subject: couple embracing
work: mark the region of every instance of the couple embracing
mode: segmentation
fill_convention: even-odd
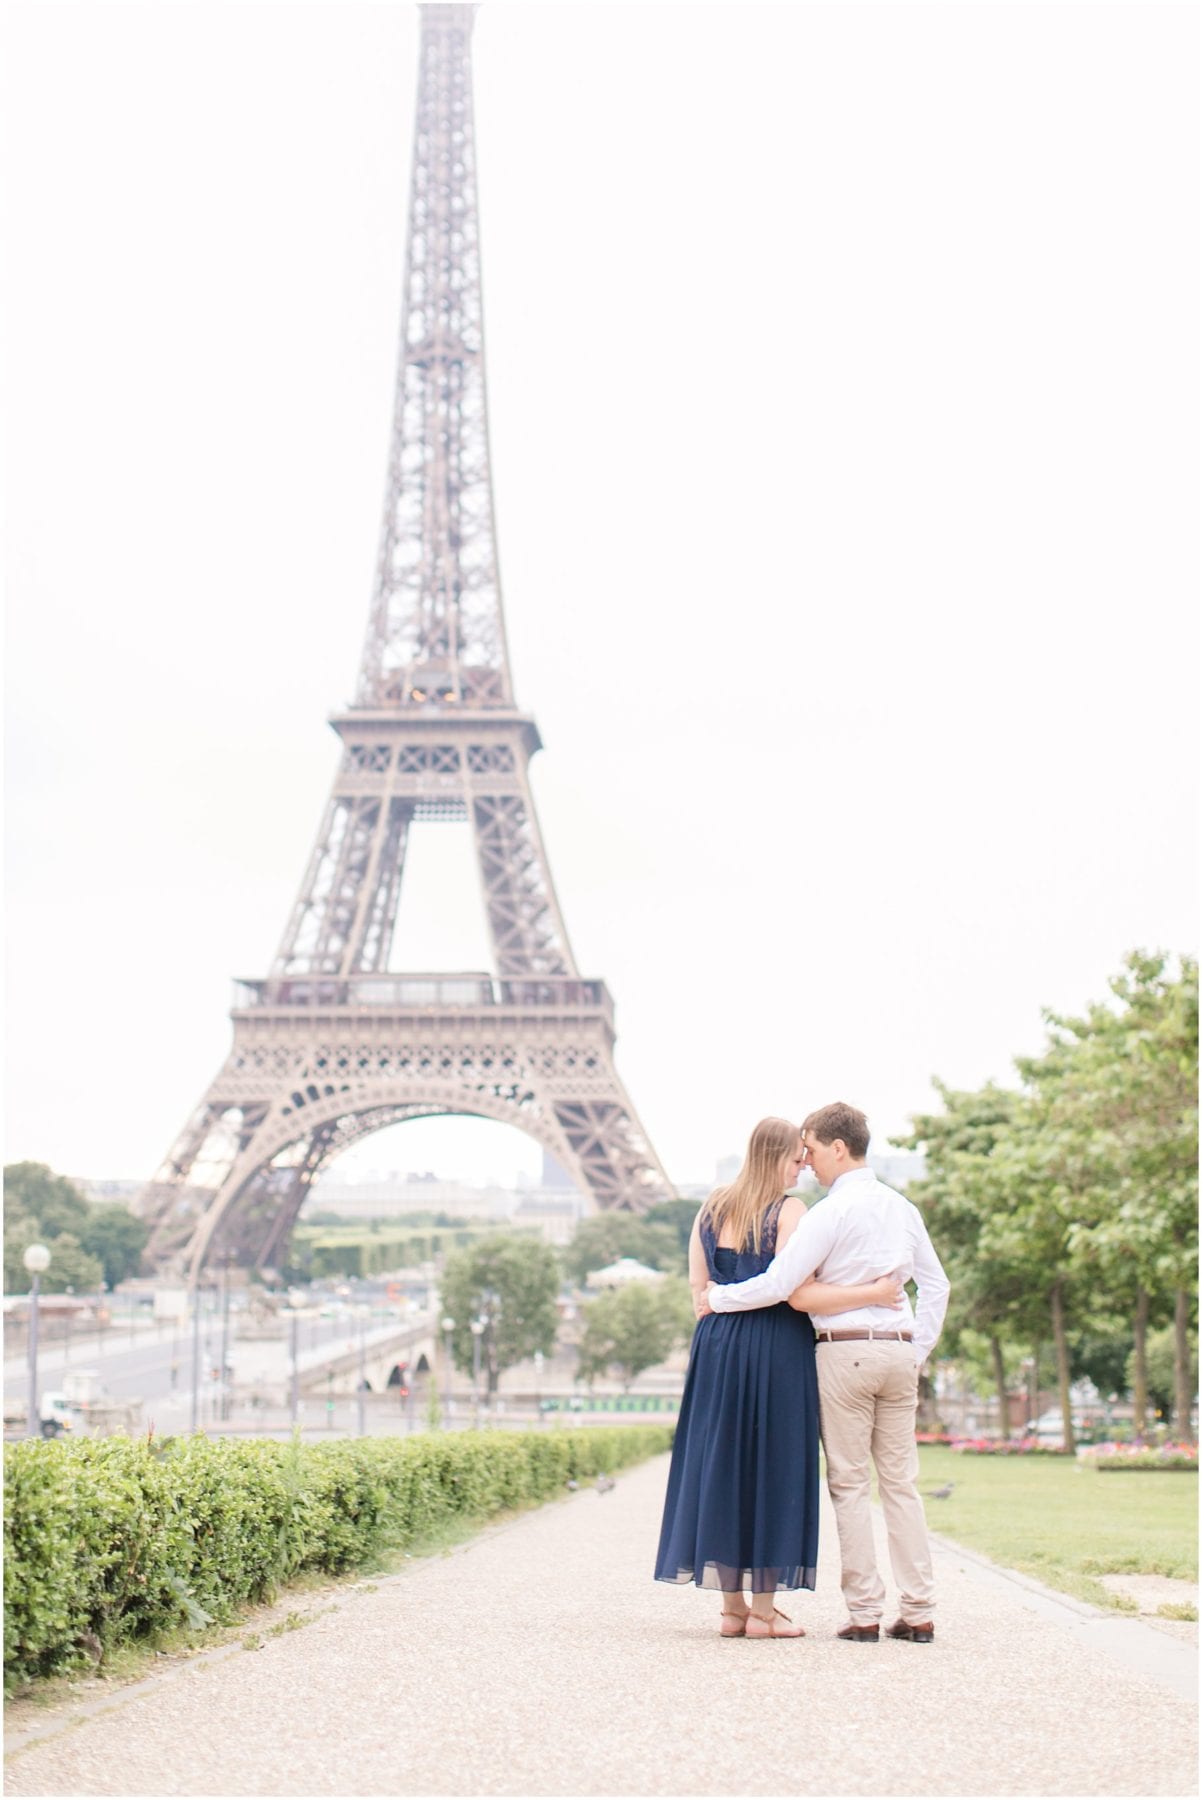
[[[914,1435],[919,1371],[938,1339],[947,1305],[948,1283],[917,1208],[875,1178],[866,1161],[870,1131],[863,1112],[837,1102],[809,1115],[801,1127],[772,1117],[756,1125],[740,1175],[701,1206],[690,1240],[689,1277],[698,1316],[670,1470],[655,1578],[717,1589],[722,1592],[721,1636],[770,1638],[805,1636],[775,1605],[777,1590],[815,1587],[818,1533],[818,1440],[821,1433],[840,1543],[843,1595],[850,1618],[836,1636],[850,1642],[878,1642],[885,1594],[876,1561],[870,1503],[870,1466],[875,1464],[901,1612],[889,1635],[922,1644],[933,1640],[934,1590]],[[806,1166],[829,1192],[812,1211],[789,1192]],[[913,1278],[919,1291],[915,1314],[902,1285]]]

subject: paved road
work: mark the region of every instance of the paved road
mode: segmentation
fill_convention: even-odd
[[[717,1638],[715,1597],[650,1581],[666,1467],[663,1457],[627,1474],[603,1497],[591,1489],[485,1533],[456,1553],[306,1604],[335,1606],[253,1652],[239,1648],[194,1659],[125,1693],[115,1705],[10,1755],[7,1794],[438,1795],[1182,1795],[1196,1792],[1195,1705],[1180,1692],[1192,1651],[1136,1621],[1107,1622],[986,1571],[952,1548],[937,1551],[941,1601],[935,1645],[846,1646],[832,1637],[841,1619],[831,1518],[824,1516],[818,1591],[787,1603],[810,1633],[804,1641],[750,1642]]]
[[[65,1372],[95,1369],[114,1398],[142,1397],[149,1405],[168,1397],[187,1398],[191,1383],[193,1336],[189,1321],[176,1326],[140,1324],[130,1331],[117,1324],[101,1330],[76,1331],[69,1345],[57,1338],[39,1348],[40,1389],[58,1388]],[[239,1382],[286,1387],[291,1374],[290,1344],[286,1334],[276,1339],[244,1339],[237,1336],[238,1319],[232,1320],[228,1349]],[[303,1376],[314,1369],[323,1370],[328,1359],[355,1353],[358,1347],[357,1326],[344,1319],[324,1320],[305,1315],[299,1322],[298,1365]],[[217,1312],[203,1316],[199,1362],[206,1373],[221,1357],[221,1321]],[[23,1356],[6,1357],[3,1368],[4,1398],[24,1404],[27,1394],[27,1365]],[[364,1336],[368,1350],[410,1329],[421,1330],[424,1319],[373,1321]]]
[[[191,1429],[193,1337],[190,1324],[152,1326],[140,1320],[131,1331],[119,1326],[77,1333],[68,1345],[57,1339],[42,1348],[39,1357],[39,1390],[44,1394],[60,1388],[66,1373],[95,1370],[108,1395],[117,1400],[142,1399],[142,1425],[152,1425],[161,1436]],[[270,1427],[288,1436],[290,1415],[287,1403],[291,1365],[289,1339],[238,1339],[233,1320],[228,1357],[236,1372],[231,1427],[242,1432]],[[298,1366],[302,1376],[324,1372],[330,1359],[354,1354],[359,1346],[354,1322],[305,1316],[299,1321]],[[220,1387],[210,1379],[210,1370],[221,1361],[221,1318],[215,1313],[203,1317],[200,1347],[199,1421],[205,1429],[220,1430]],[[4,1361],[4,1411],[24,1413],[28,1390],[27,1366],[22,1356]],[[372,1321],[363,1339],[368,1350],[396,1341],[399,1333],[424,1331],[424,1320]],[[398,1421],[398,1406],[376,1407],[368,1430],[405,1430],[418,1422],[414,1406]],[[302,1395],[302,1427],[322,1431],[329,1422],[324,1396],[310,1392]],[[341,1395],[336,1400],[336,1425],[341,1434],[358,1428],[354,1402]],[[265,1406],[250,1407],[247,1394],[257,1387]],[[273,1396],[280,1402],[273,1409],[265,1403]],[[23,1436],[23,1430],[15,1427],[10,1436]]]

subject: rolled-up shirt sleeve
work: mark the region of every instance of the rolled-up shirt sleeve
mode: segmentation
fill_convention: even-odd
[[[918,1289],[913,1345],[916,1362],[920,1368],[930,1355],[941,1332],[948,1304],[950,1284],[923,1223],[920,1227],[913,1249],[913,1276]]]
[[[711,1286],[708,1297],[711,1309],[716,1312],[730,1312],[760,1308],[787,1300],[794,1290],[812,1275],[829,1252],[834,1238],[834,1221],[829,1217],[823,1222],[823,1208],[819,1206],[805,1215],[782,1250],[762,1273],[740,1283]]]

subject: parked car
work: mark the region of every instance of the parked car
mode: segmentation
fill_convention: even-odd
[[[1042,1441],[1063,1443],[1064,1431],[1063,1415],[1059,1407],[1044,1412],[1037,1419],[1028,1421],[1024,1429],[1027,1436],[1036,1437]],[[1074,1434],[1083,1431],[1092,1423],[1092,1416],[1073,1408],[1071,1415]]]

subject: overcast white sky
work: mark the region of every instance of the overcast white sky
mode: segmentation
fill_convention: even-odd
[[[1073,1008],[1100,994],[1127,947],[1195,948],[1195,603],[1198,573],[1198,12],[1193,6],[494,4],[477,15],[475,75],[493,447],[502,573],[516,686],[547,744],[532,771],[542,824],[577,960],[616,995],[619,1069],[671,1175],[703,1182],[760,1117],[848,1097],[886,1137],[931,1103],[930,1076],[977,1085],[1041,1042],[1040,1006]],[[417,8],[406,4],[103,4],[8,7],[9,1062],[6,1154],[101,1178],[149,1176],[227,1053],[231,977],[266,973],[320,818],[337,751],[323,718],[351,696],[370,598],[394,374],[415,82]],[[415,843],[394,967],[485,967],[477,886],[458,827],[430,827]],[[369,1139],[356,1163],[479,1178],[538,1166],[535,1147],[498,1127],[447,1123]]]

